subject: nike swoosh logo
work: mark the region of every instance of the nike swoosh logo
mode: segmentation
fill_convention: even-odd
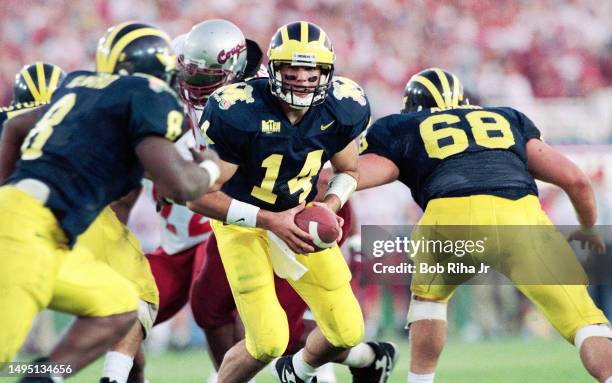
[[[327,129],[333,124],[334,124],[335,120],[334,120],[329,123],[324,125],[322,124],[320,128],[322,130],[320,131],[325,131]]]
[[[287,371],[289,370],[285,369],[283,372],[283,378],[285,382],[290,383],[296,383],[295,376],[293,373]]]

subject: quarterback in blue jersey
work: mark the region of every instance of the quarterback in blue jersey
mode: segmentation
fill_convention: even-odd
[[[29,132],[21,148],[21,155],[14,172],[0,189],[0,240],[4,250],[0,257],[0,304],[13,314],[0,320],[4,330],[0,338],[0,362],[10,361],[22,342],[36,313],[46,307],[74,314],[80,317],[73,327],[72,335],[79,337],[79,342],[65,342],[66,347],[54,350],[50,357],[53,362],[70,364],[72,369],[65,374],[76,372],[111,346],[133,325],[137,306],[137,293],[130,283],[83,248],[73,248],[76,238],[86,230],[103,208],[138,185],[145,169],[160,186],[160,192],[168,197],[183,200],[195,198],[203,193],[214,180],[219,169],[212,158],[200,165],[184,160],[171,143],[180,134],[183,119],[182,108],[168,83],[173,77],[174,61],[166,34],[154,27],[147,27],[132,41],[111,48],[108,65],[116,66],[121,75],[81,71],[70,73],[53,96],[50,104],[42,109],[43,115]]]
[[[228,351],[219,370],[219,382],[244,382],[251,378],[272,359],[283,354],[289,338],[287,320],[275,294],[271,254],[275,245],[275,236],[286,243],[300,263],[308,269],[303,276],[287,280],[313,311],[318,327],[309,335],[305,348],[293,356],[283,357],[274,364],[274,373],[280,382],[311,382],[316,367],[333,360],[352,361],[355,375],[370,375],[378,365],[377,379],[362,378],[359,382],[384,381],[392,366],[395,350],[391,344],[360,345],[364,330],[361,310],[349,284],[351,274],[337,245],[318,252],[304,241],[311,238],[294,224],[294,216],[317,195],[316,184],[322,165],[329,160],[336,170],[323,204],[336,212],[356,187],[358,150],[355,140],[367,127],[370,117],[369,105],[362,89],[350,79],[333,76],[335,56],[330,41],[323,29],[313,24],[302,21],[288,24],[280,28],[273,37],[268,51],[270,79],[257,79],[220,88],[209,99],[204,110],[202,127],[210,144],[221,157],[222,176],[213,190],[220,189],[188,204],[191,209],[215,219],[212,224],[225,270],[245,329],[246,339]]]
[[[398,180],[409,187],[415,200],[425,212],[415,231],[428,225],[538,225],[546,227],[552,225],[541,208],[537,196],[535,178],[558,185],[568,194],[576,210],[582,229],[570,237],[586,242],[593,251],[602,252],[605,246],[593,229],[596,219],[595,200],[588,178],[570,161],[541,140],[540,133],[531,120],[519,111],[506,107],[484,107],[468,105],[464,99],[462,85],[455,75],[437,68],[431,68],[415,74],[406,85],[403,113],[381,118],[373,124],[360,144],[362,154],[359,161],[359,190]],[[612,333],[607,319],[591,300],[584,285],[546,284],[522,284],[516,285],[537,307],[566,340],[575,344],[588,371],[602,382],[610,382],[612,374]],[[433,382],[435,368],[446,338],[446,305],[458,284],[421,284],[415,275],[412,286],[413,295],[407,319],[410,326],[411,362],[408,382]],[[501,232],[496,238],[504,247],[504,260],[512,270],[524,269],[531,259],[542,259],[541,251],[551,251],[549,247],[519,248]],[[575,259],[567,243],[561,238],[553,254],[556,263],[573,263]],[[546,243],[549,231],[533,229],[530,239],[522,238],[527,243]],[[424,254],[416,254],[416,263],[423,259]],[[521,273],[509,273],[508,277],[512,279]]]

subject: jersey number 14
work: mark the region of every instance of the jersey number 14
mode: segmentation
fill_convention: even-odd
[[[318,174],[321,167],[321,161],[323,149],[310,152],[307,156],[304,164],[299,174],[287,182],[289,193],[292,194],[302,190],[299,196],[299,203],[303,202],[311,191],[313,186],[312,183],[312,178]],[[262,183],[258,186],[254,186],[252,190],[251,195],[270,204],[275,204],[278,195],[272,192],[274,188],[278,177],[283,158],[282,154],[272,154],[262,161],[262,165],[266,170]]]

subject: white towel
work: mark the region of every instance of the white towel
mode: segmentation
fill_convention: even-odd
[[[268,241],[271,260],[274,271],[278,277],[285,279],[288,278],[295,281],[299,280],[308,270],[304,265],[297,260],[295,254],[286,243],[271,231],[267,231],[268,235]]]

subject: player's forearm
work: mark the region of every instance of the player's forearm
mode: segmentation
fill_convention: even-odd
[[[137,187],[131,191],[123,197],[116,201],[111,204],[111,208],[115,213],[120,222],[126,225],[128,221],[131,210],[133,207],[140,194],[142,187]]]
[[[218,165],[211,160],[203,161],[199,164],[184,159],[175,148],[173,143],[163,138],[155,136],[150,136],[143,139],[136,147],[136,152],[141,163],[155,185],[159,196],[177,201],[190,201],[196,199],[205,193],[218,177],[220,172]]]
[[[210,218],[225,222],[232,199],[228,195],[221,191],[216,191],[205,194],[194,200],[187,202],[187,206],[190,210]]]
[[[360,179],[359,178],[358,165],[358,147],[356,143],[352,141],[341,151],[335,154],[330,160],[331,163],[336,174],[343,173],[349,175],[356,180]]]
[[[340,199],[339,198],[339,197],[334,194],[329,194],[324,198],[323,203],[327,204],[330,209],[334,212],[336,212],[340,209],[342,204]]]
[[[583,227],[590,227],[596,224],[597,217],[596,202],[592,187],[586,175],[583,174],[583,176],[578,178],[572,183],[563,187],[563,188],[568,195],[576,212],[578,220]]]
[[[19,157],[19,151],[20,145],[13,140],[7,137],[6,130],[0,142],[0,181],[3,181],[14,172],[17,161]]]
[[[399,168],[390,160],[376,154],[366,154],[359,157],[358,166],[359,177],[358,181],[357,190],[361,190],[383,185],[395,181],[399,176]]]
[[[3,181],[11,175],[14,171],[18,160],[20,156],[20,148],[30,131],[33,127],[36,120],[41,114],[41,108],[36,108],[5,121],[0,142],[0,181]]]
[[[191,210],[204,216],[224,222],[235,224],[239,226],[256,227],[266,229],[270,229],[277,218],[275,213],[273,212],[258,208],[252,205],[233,199],[221,191],[215,191],[206,194],[196,200],[187,202],[187,207]],[[234,211],[230,212],[232,206]]]
[[[196,199],[207,192],[210,182],[210,175],[208,171],[191,162],[185,161],[184,166],[180,169],[166,177],[160,178],[154,178],[153,181],[158,191],[160,197],[165,197],[177,201],[188,201]]]
[[[334,169],[334,174],[330,176],[328,187],[325,193],[323,200],[333,212],[337,212],[350,197],[355,190],[359,178],[358,163],[358,155],[357,146],[354,142],[350,142],[343,150],[332,157],[331,162]]]

